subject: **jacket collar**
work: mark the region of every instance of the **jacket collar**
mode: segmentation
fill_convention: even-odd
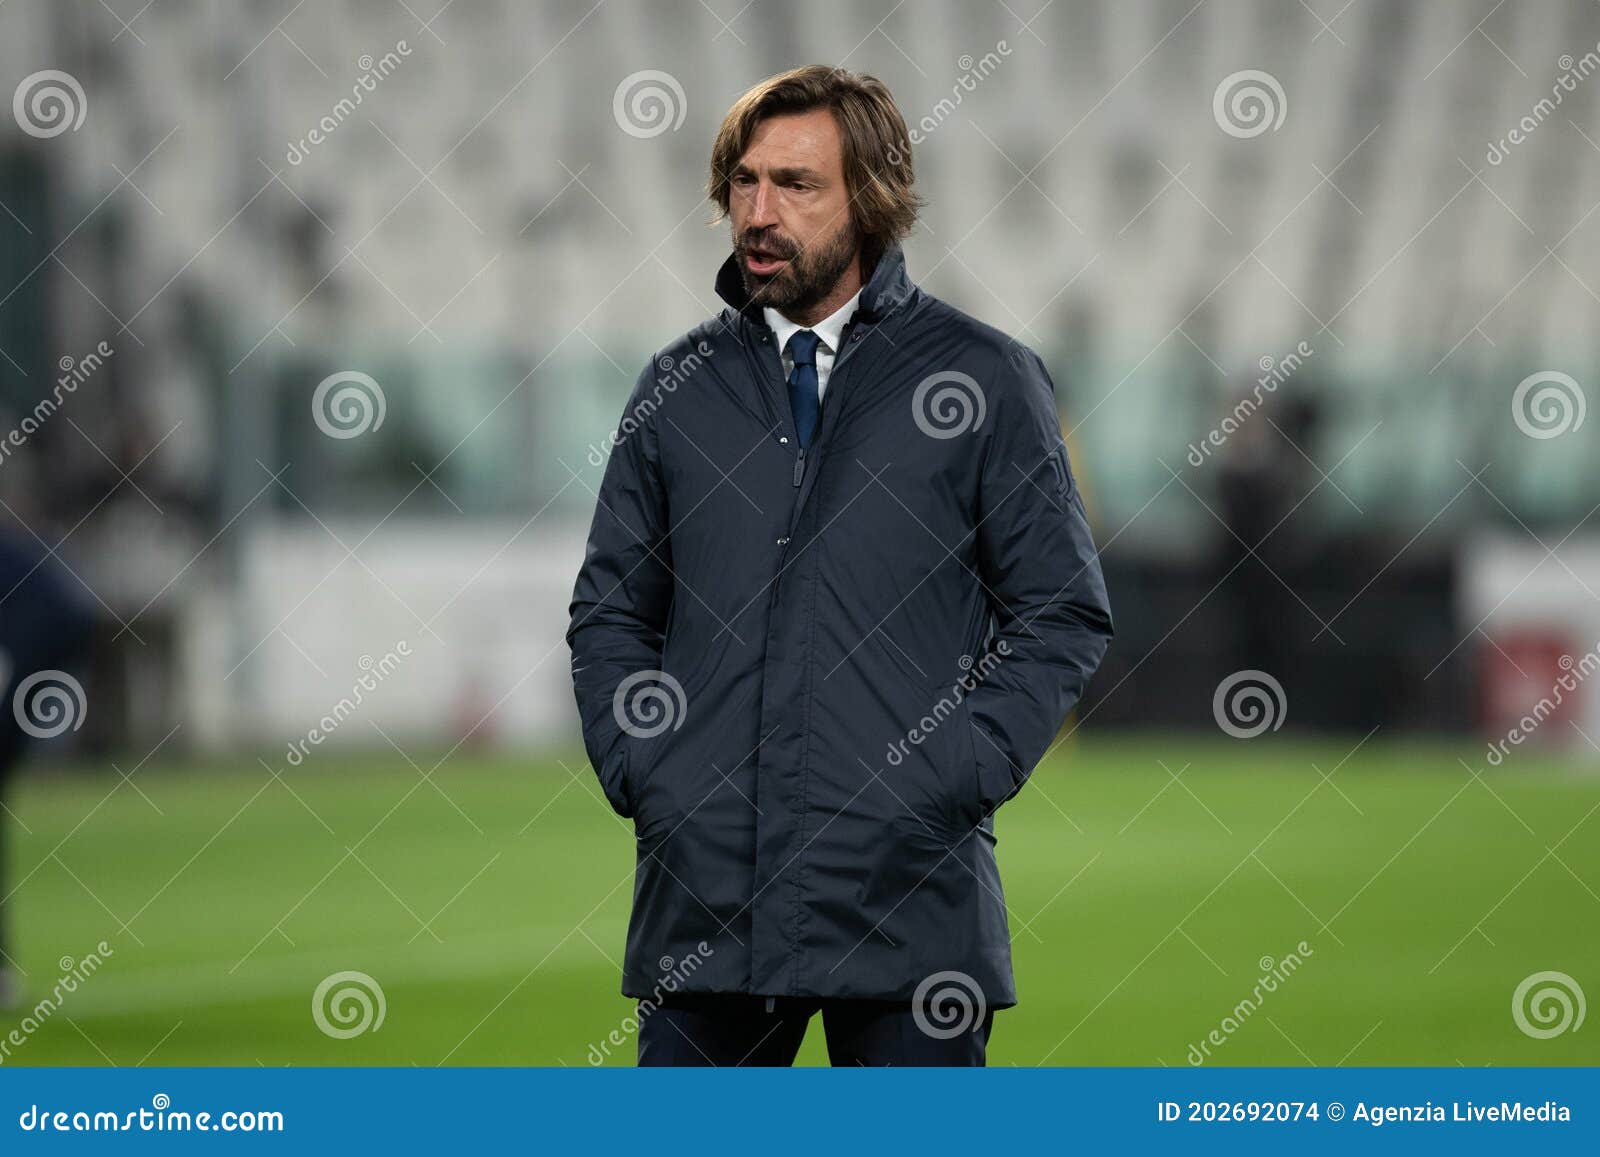
[[[897,243],[887,248],[877,262],[860,295],[858,314],[876,318],[887,314],[904,302],[916,288],[907,273],[902,247]],[[758,324],[764,325],[760,304],[751,302],[745,290],[736,254],[730,254],[717,273],[715,287],[719,296],[736,311],[745,314]]]
[[[809,326],[804,326],[786,317],[781,311],[768,307],[762,309],[761,314],[764,321],[773,332],[778,350],[784,350],[793,334],[803,329],[809,330],[821,339],[821,344],[830,355],[837,355],[841,348],[841,338],[853,316],[860,306],[861,290],[830,316]]]

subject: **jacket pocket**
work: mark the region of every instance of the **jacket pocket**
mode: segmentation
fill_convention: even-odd
[[[967,732],[974,751],[973,772],[979,810],[982,816],[990,817],[1019,790],[1019,782],[1009,757],[969,714]]]
[[[662,732],[644,737],[627,737],[629,751],[625,767],[625,781],[631,816],[635,821],[636,833],[642,836],[646,828],[659,818],[663,810],[660,790],[657,781],[664,754],[674,733],[669,727]]]
[[[628,735],[623,741],[627,751],[624,767],[624,781],[628,796],[631,802],[636,805],[649,770],[649,750],[654,737],[644,738]]]
[[[630,737],[624,734],[613,743],[612,750],[597,770],[597,778],[607,801],[616,813],[623,818],[632,818],[632,802],[627,780]]]
[[[968,836],[984,817],[974,742],[976,737],[964,697],[948,683],[929,686],[926,692],[928,705],[919,722],[922,773],[928,777],[927,795],[932,808],[928,818],[944,834],[959,840]]]
[[[983,741],[975,732],[976,725],[969,711],[966,699],[963,695],[949,723],[957,730],[955,748],[960,754],[957,781],[963,788],[957,801],[959,819],[963,826],[963,832],[976,828],[988,815],[988,807],[984,791],[978,744]]]

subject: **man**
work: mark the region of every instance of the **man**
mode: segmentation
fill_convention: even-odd
[[[1015,1004],[1007,921],[994,852],[993,812],[1023,786],[1100,661],[1112,631],[1103,580],[1064,448],[1049,375],[1035,353],[914,286],[899,248],[919,209],[904,122],[885,86],[873,78],[813,65],[762,81],[729,110],[711,153],[710,197],[731,221],[733,252],[715,281],[727,309],[662,350],[640,377],[614,440],[570,614],[573,673],[587,751],[611,807],[635,822],[638,854],[622,991],[640,1000],[639,1064],[791,1064],[812,1014],[821,1011],[833,1064],[982,1065],[994,1010]]]
[[[7,884],[5,834],[11,823],[19,822],[3,802],[14,773],[22,762],[31,739],[63,729],[57,726],[74,708],[54,696],[53,689],[60,689],[59,669],[74,659],[86,641],[93,622],[89,606],[70,584],[61,567],[9,525],[0,525],[0,697],[0,813],[0,883],[0,1013],[24,1006],[21,972],[10,936],[9,902],[17,886]],[[27,692],[31,680],[36,690]]]

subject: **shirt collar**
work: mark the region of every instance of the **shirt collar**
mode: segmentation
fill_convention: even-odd
[[[802,329],[809,328],[817,335],[830,352],[836,355],[844,327],[857,309],[862,295],[859,289],[856,294],[831,315],[814,325],[807,327],[792,321],[776,309],[769,307],[763,307],[763,318],[774,333],[780,351],[785,349],[791,336]]]

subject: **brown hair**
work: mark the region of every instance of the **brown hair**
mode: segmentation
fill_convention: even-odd
[[[730,175],[744,154],[758,124],[769,116],[829,108],[841,132],[843,171],[853,220],[862,236],[868,270],[888,245],[909,235],[924,200],[914,191],[914,171],[906,125],[894,100],[884,83],[871,76],[822,65],[809,65],[770,77],[751,88],[733,104],[720,127],[711,152],[708,194],[718,208],[713,224],[729,212]]]

